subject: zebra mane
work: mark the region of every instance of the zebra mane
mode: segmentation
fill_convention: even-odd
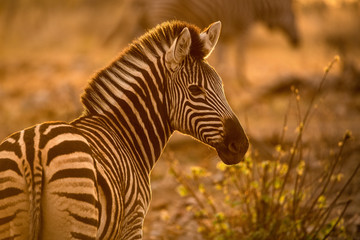
[[[201,40],[199,36],[201,32],[200,28],[192,24],[186,22],[180,21],[174,21],[169,21],[158,25],[154,28],[150,30],[138,39],[133,42],[127,50],[122,54],[137,54],[142,51],[144,47],[152,51],[155,55],[156,53],[153,46],[155,44],[161,49],[163,49],[164,42],[170,47],[174,40],[181,32],[186,26],[189,30],[191,37],[190,55],[194,58],[199,59],[204,59],[207,53],[204,48],[204,44]]]
[[[84,114],[97,112],[103,107],[101,97],[101,91],[102,79],[106,78],[110,79],[108,73],[120,66],[129,65],[129,58],[142,60],[146,59],[149,53],[154,56],[159,56],[159,48],[164,54],[168,46],[169,48],[173,42],[179,35],[186,26],[189,30],[191,37],[190,56],[196,59],[204,59],[208,53],[204,48],[204,44],[200,37],[200,29],[194,25],[185,22],[177,21],[173,21],[169,22],[165,22],[149,31],[129,45],[129,47],[125,49],[115,61],[97,73],[95,75],[90,81],[81,97],[81,101],[85,109]],[[133,69],[136,64],[131,63]]]

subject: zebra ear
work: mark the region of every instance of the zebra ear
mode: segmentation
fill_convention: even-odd
[[[220,35],[221,29],[221,23],[222,22],[218,21],[214,23],[213,23],[199,35],[204,44],[204,49],[206,54],[205,58],[207,58],[211,53],[215,47],[218,41]]]
[[[175,70],[177,67],[184,59],[189,53],[190,52],[191,40],[191,36],[188,28],[186,26],[179,35],[174,41],[169,50],[166,52],[165,59],[166,64],[170,69]]]

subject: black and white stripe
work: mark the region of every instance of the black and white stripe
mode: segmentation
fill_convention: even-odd
[[[143,222],[151,197],[149,175],[172,133],[177,130],[190,135],[214,147],[223,161],[228,164],[238,163],[243,157],[248,147],[248,140],[239,122],[229,106],[224,95],[221,80],[213,68],[208,65],[206,58],[216,45],[220,32],[221,24],[217,21],[202,32],[196,27],[182,22],[167,22],[150,31],[125,50],[118,59],[101,71],[91,80],[82,97],[82,101],[85,109],[82,116],[70,123],[56,122],[43,123],[16,133],[5,139],[0,146],[0,239],[141,239]]]
[[[68,236],[86,236],[91,233],[96,234],[98,223],[98,198],[96,190],[96,171],[91,149],[80,131],[67,123],[54,122],[37,125],[14,134],[7,138],[0,146],[0,239],[38,239],[42,236],[51,236],[52,230],[61,226],[69,229]],[[67,214],[69,218],[55,218],[59,214]],[[86,228],[80,229],[74,227],[86,224]],[[65,239],[65,235],[57,233],[59,238]],[[40,226],[44,230],[39,232]],[[73,222],[77,223],[72,227]]]

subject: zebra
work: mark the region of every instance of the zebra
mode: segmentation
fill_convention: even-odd
[[[127,35],[132,38],[144,29],[148,29],[160,22],[173,19],[190,22],[202,28],[209,22],[213,22],[220,19],[224,26],[222,30],[222,37],[220,41],[221,50],[216,52],[221,55],[212,60],[215,66],[224,68],[223,73],[228,75],[232,78],[238,79],[240,83],[246,83],[244,54],[247,37],[246,39],[246,34],[254,23],[259,22],[263,23],[271,30],[280,30],[285,35],[293,47],[299,46],[300,39],[295,17],[292,0],[213,0],[209,1],[203,0],[126,0],[123,4],[128,10],[124,11],[118,23],[111,31],[105,41],[107,43],[113,39],[117,34],[121,34],[121,38]]]
[[[207,22],[212,22],[220,19],[224,26],[222,30],[222,35],[221,42],[233,41],[249,29],[252,24],[257,21],[261,22],[271,29],[278,29],[283,32],[291,43],[295,45],[299,43],[299,36],[297,28],[292,4],[292,0],[215,0],[211,1],[201,0],[159,0],[145,1],[144,6],[152,9],[152,11],[145,11],[140,22],[144,28],[149,28],[159,22],[171,19],[181,20],[190,22],[200,27],[206,27]],[[135,6],[139,4],[135,1]]]
[[[216,149],[219,157],[225,164],[236,164],[242,160],[249,147],[249,140],[238,119],[226,100],[221,78],[206,60],[213,50],[219,38],[221,27],[221,21],[213,23],[202,31],[196,26],[182,21],[173,21],[160,24],[136,40],[109,65],[95,74],[88,84],[81,97],[84,110],[81,116],[71,122],[47,122],[33,126],[10,135],[0,144],[0,239],[143,239],[142,225],[151,199],[150,173],[173,132],[178,131],[191,136]]]

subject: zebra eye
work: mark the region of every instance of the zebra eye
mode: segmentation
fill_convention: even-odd
[[[197,85],[193,84],[188,87],[188,88],[190,92],[193,96],[198,96],[204,94],[205,92],[203,88]]]

